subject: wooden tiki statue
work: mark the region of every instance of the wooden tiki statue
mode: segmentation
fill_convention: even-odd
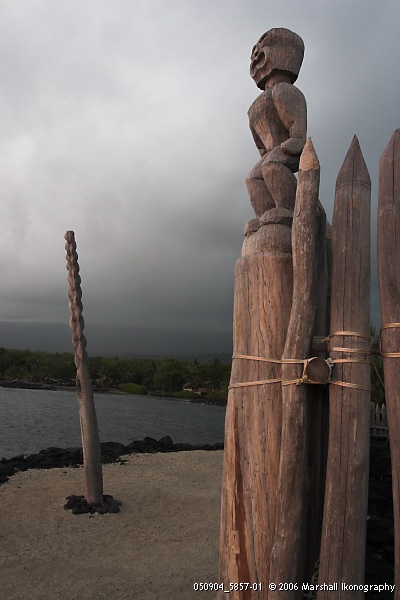
[[[250,74],[262,92],[249,109],[250,128],[261,157],[247,177],[246,184],[256,217],[246,225],[241,257],[236,263],[234,313],[234,351],[225,427],[225,445],[221,508],[220,581],[228,589],[231,582],[249,582],[251,586],[230,590],[230,597],[237,599],[276,597],[267,587],[272,575],[301,577],[303,532],[299,518],[305,499],[305,473],[307,469],[307,402],[303,402],[304,412],[296,411],[300,403],[299,389],[295,383],[302,375],[315,321],[315,294],[319,165],[310,139],[306,144],[306,102],[302,93],[294,86],[303,58],[304,46],[300,37],[286,28],[271,29],[259,39],[252,52]],[[287,523],[277,501],[278,488],[282,498],[297,509],[292,521]],[[291,547],[276,543],[286,526],[296,531]],[[292,444],[293,453],[281,453],[282,443]],[[289,478],[300,471],[301,475],[294,482]],[[218,599],[224,598],[224,591],[219,590]],[[290,440],[290,430],[294,427],[294,438]],[[300,168],[299,181],[293,176]],[[304,263],[310,270],[305,278]],[[292,314],[292,300],[297,314]]]

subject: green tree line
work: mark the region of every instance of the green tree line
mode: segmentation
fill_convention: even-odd
[[[208,397],[213,394],[226,395],[229,382],[231,365],[224,363],[217,359],[202,363],[197,360],[185,361],[170,358],[164,359],[126,358],[96,356],[89,359],[89,370],[94,386],[101,389],[123,389],[124,384],[135,384],[142,387],[143,391],[165,394],[182,391],[184,386],[196,390],[208,390]],[[54,381],[62,385],[72,384],[76,375],[73,353],[52,353],[0,348],[0,378],[11,380],[19,380],[36,383],[48,383]],[[381,356],[374,356],[371,371],[372,400],[379,403],[384,402],[383,364]]]
[[[142,386],[148,391],[155,391],[166,394],[182,390],[185,385],[193,389],[205,386],[212,390],[219,390],[225,393],[228,386],[230,374],[230,365],[215,359],[201,364],[198,360],[184,361],[173,359],[122,358],[115,357],[94,356],[89,359],[89,371],[94,386],[103,389],[118,389],[125,384],[132,383]],[[0,378],[11,380],[19,380],[35,383],[42,383],[57,382],[62,385],[69,385],[75,380],[76,370],[73,353],[52,353],[0,348]]]

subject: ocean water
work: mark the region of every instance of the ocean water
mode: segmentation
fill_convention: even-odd
[[[175,443],[211,444],[223,442],[224,432],[225,407],[192,403],[182,400],[140,395],[110,394],[94,394],[101,443],[110,440],[127,444],[134,440],[139,440],[147,436],[158,439],[166,435],[171,436]],[[49,446],[65,447],[81,446],[79,414],[76,392],[72,390],[59,391],[0,388],[0,457],[10,458],[15,455],[36,453]]]

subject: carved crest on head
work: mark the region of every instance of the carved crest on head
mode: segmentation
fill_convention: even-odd
[[[264,89],[266,82],[271,75],[276,72],[286,73],[293,84],[297,79],[304,56],[304,43],[300,36],[286,28],[273,28],[262,35],[253,48],[251,57],[250,74],[259,88]]]

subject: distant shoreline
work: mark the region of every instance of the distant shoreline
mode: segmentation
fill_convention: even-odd
[[[38,382],[39,383],[17,380],[0,380],[0,387],[12,389],[22,389],[60,391],[66,391],[77,392],[77,387],[75,386],[46,384]],[[217,398],[211,399],[199,395],[198,398],[185,398],[184,400],[191,403],[200,404],[220,406],[226,406],[226,400]],[[117,394],[127,396],[133,396],[136,394],[130,394],[117,389],[107,389],[93,388],[93,394]],[[144,395],[183,401],[182,398],[175,397],[171,394],[162,394],[155,392],[151,392]]]
[[[62,386],[62,387],[49,384],[29,382],[17,380],[0,380],[0,387],[9,388],[27,389],[42,390],[50,390],[57,391],[60,389],[75,389],[77,388],[66,386]]]

